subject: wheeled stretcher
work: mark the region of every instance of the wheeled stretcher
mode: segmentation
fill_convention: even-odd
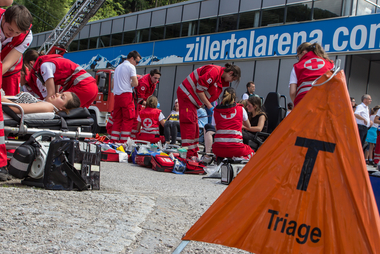
[[[91,138],[95,136],[91,131],[91,127],[94,122],[87,108],[80,108],[72,109],[67,115],[64,111],[57,114],[53,113],[46,113],[24,114],[22,108],[16,104],[8,103],[3,102],[4,124],[4,128],[6,140],[5,141],[7,149],[14,149],[20,145],[25,141],[21,141],[23,136],[28,136],[41,131],[46,130],[65,137],[78,139],[79,138]],[[6,106],[15,106],[19,108],[22,113],[18,114],[14,113],[12,109]],[[16,136],[20,138],[18,140],[10,139],[6,139],[11,136]]]

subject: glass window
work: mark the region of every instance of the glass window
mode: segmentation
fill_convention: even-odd
[[[79,50],[87,50],[88,48],[88,39],[83,39],[79,40]]]
[[[138,30],[137,33],[136,38],[137,36],[137,42],[142,42],[149,41],[149,29],[141,29],[143,30]]]
[[[92,37],[94,38],[90,38],[89,41],[89,49],[92,49],[97,48],[98,37]]]
[[[200,20],[199,25],[199,34],[215,33],[216,32],[217,18],[215,17],[213,18],[209,18]]]
[[[99,38],[99,42],[98,47],[100,48],[105,47],[109,47],[110,45],[110,35],[105,35],[107,36],[100,36]]]
[[[373,5],[367,2],[364,1],[366,0],[358,0],[357,7],[357,11],[356,15],[364,15],[371,14],[376,12],[376,7]],[[372,0],[372,3],[373,1],[376,5],[376,0]]]
[[[220,32],[225,31],[236,30],[237,28],[237,19],[238,15],[236,14],[234,15],[223,16],[219,17],[219,24],[218,31]]]
[[[287,11],[286,22],[299,22],[304,21],[311,20],[311,13],[312,3],[302,3],[304,4],[291,5],[287,6]]]
[[[111,46],[122,45],[122,35],[124,34],[120,33],[116,33],[118,34],[112,34],[111,41]]]
[[[160,40],[164,39],[164,33],[165,27],[163,26],[159,27],[152,27],[151,30],[151,35],[150,40],[152,41],[156,40]]]
[[[284,12],[285,8],[278,8],[276,9],[267,9],[262,11],[261,27],[262,26],[266,26],[276,24],[283,24],[284,20]]]
[[[181,24],[175,24],[171,25],[167,25],[166,28],[166,33],[165,38],[167,39],[171,38],[180,37],[180,34]]]
[[[182,32],[181,37],[183,37],[195,35],[197,34],[197,21],[190,21],[192,22],[187,22],[182,24]]]
[[[325,19],[330,18],[337,17],[341,15],[342,4],[342,0],[333,0],[335,1],[327,0],[320,0],[314,2],[314,16],[313,14],[314,19]]]
[[[124,32],[123,44],[129,44],[134,43],[136,42],[136,38],[135,31],[127,31],[129,32]]]
[[[79,50],[78,49],[78,40],[74,40],[70,43],[69,47],[69,51],[71,52]]]
[[[240,14],[239,24],[239,28],[237,29],[243,29],[255,27],[258,27],[260,14],[260,11],[252,11],[250,12],[245,12]]]

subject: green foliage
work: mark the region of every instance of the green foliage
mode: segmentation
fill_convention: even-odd
[[[30,10],[34,19],[32,29],[33,33],[38,33],[54,29],[70,8],[75,2],[75,0],[14,0],[14,3],[24,5]],[[152,8],[176,3],[185,1],[187,0],[107,0],[90,21],[94,21],[134,12]]]
[[[47,0],[49,1],[41,0],[21,0],[13,3],[25,5],[31,13],[33,17],[33,25],[32,29],[33,33],[37,33],[46,31],[54,29],[69,9],[69,5],[68,0]]]

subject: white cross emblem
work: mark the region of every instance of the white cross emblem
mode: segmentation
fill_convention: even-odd
[[[325,66],[325,61],[321,60],[323,59],[317,58],[314,58],[310,59],[304,63],[304,68],[306,68],[310,70],[318,70]]]
[[[150,118],[146,118],[145,120],[144,118],[143,124],[145,128],[150,128],[151,127],[153,123],[151,119]]]

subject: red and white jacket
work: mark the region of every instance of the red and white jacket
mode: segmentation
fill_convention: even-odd
[[[221,77],[225,69],[225,67],[218,66],[214,65],[205,65],[195,70],[190,74],[187,77],[180,85],[178,89],[181,89],[187,96],[192,103],[198,108],[203,105],[197,93],[204,92],[207,98],[211,102],[217,100],[223,89],[223,87],[228,87],[230,82],[225,82]]]
[[[216,127],[216,131],[214,139],[214,143],[220,145],[227,145],[233,143],[243,143],[242,131],[243,119],[243,109],[241,104],[235,104],[227,106],[219,105],[214,108],[214,116]]]
[[[294,103],[295,105],[304,97],[307,92],[311,89],[312,85],[311,85],[313,81],[334,67],[334,64],[328,60],[319,57],[312,51],[307,52],[294,66],[295,73],[297,77],[297,88],[296,97]]]
[[[11,41],[1,49],[1,60],[2,62],[12,49],[22,44],[29,33],[32,26],[32,24],[24,35],[24,33],[22,33],[15,37],[13,37]],[[20,57],[20,59],[2,76],[10,76],[16,73],[20,72],[23,64],[22,61],[22,57]],[[0,16],[3,15],[6,10],[0,8]]]
[[[159,82],[157,82],[153,84],[151,80],[150,74],[147,74],[143,76],[138,75],[138,85],[135,89],[135,92],[137,96],[137,103],[142,103],[142,101],[146,101],[149,96],[153,95],[154,92],[158,83]]]
[[[162,111],[156,108],[146,108],[140,111],[141,126],[140,133],[159,135],[159,126],[160,122],[159,121],[159,117],[161,112]]]
[[[93,77],[81,67],[77,64],[69,60],[64,58],[60,55],[54,54],[49,55],[45,55],[38,57],[32,69],[29,74],[26,78],[27,84],[34,90],[38,89],[37,84],[37,75],[41,75],[40,66],[45,62],[51,62],[56,66],[56,70],[54,74],[54,81],[55,85],[61,85],[63,90],[66,90],[73,86],[74,86],[86,79],[93,79],[95,83],[95,81]],[[45,82],[41,80],[42,84]]]

